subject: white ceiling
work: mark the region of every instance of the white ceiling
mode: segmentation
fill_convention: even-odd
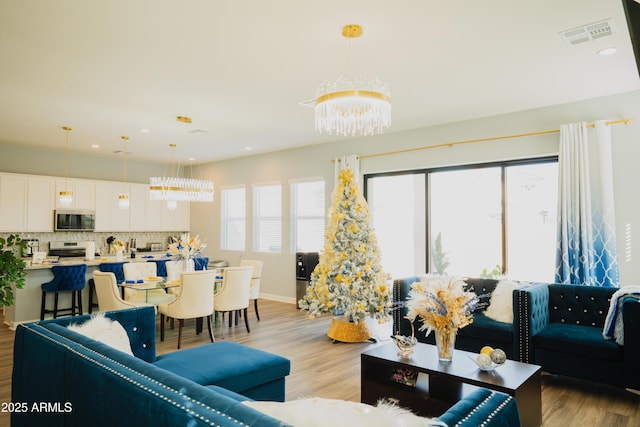
[[[121,134],[129,136],[130,158],[168,162],[172,156],[169,143],[176,143],[176,160],[191,158],[203,162],[338,140],[314,131],[313,109],[298,104],[313,97],[319,83],[349,73],[379,78],[390,86],[393,103],[391,132],[569,102],[640,89],[621,0],[404,0],[392,2],[388,0],[121,0],[99,1],[73,0],[3,0],[0,4],[0,142],[64,149],[63,125],[74,127],[70,137],[71,150],[109,156],[122,148]],[[617,32],[608,38],[569,47],[558,34],[564,30],[611,18]],[[364,28],[364,36],[350,43],[340,35],[343,25],[357,22]],[[599,56],[594,52],[609,45],[618,47],[617,55]],[[193,124],[177,123],[178,114],[192,117]]]

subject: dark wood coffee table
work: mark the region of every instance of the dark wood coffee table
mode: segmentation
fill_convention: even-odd
[[[481,371],[469,357],[475,358],[477,354],[455,349],[452,362],[448,363],[439,363],[436,346],[419,343],[410,358],[402,358],[397,355],[398,349],[393,343],[388,343],[361,354],[361,402],[374,405],[382,398],[386,398],[423,416],[439,416],[463,397],[478,387],[482,387],[502,392],[512,396],[516,399],[523,427],[538,427],[542,424],[541,405],[541,367],[509,360],[495,370],[489,372]],[[416,385],[408,385],[391,379],[407,372],[418,373]]]

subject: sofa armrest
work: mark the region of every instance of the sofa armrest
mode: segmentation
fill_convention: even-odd
[[[518,351],[519,355],[519,360],[526,363],[534,363],[533,352],[532,338],[549,324],[549,291],[548,284],[542,283],[533,283],[514,292],[514,322],[517,328],[516,334],[519,347]]]
[[[640,361],[640,300],[632,297],[625,297],[622,303],[622,311],[624,327],[624,349],[625,361],[631,369],[632,371],[637,372],[637,362]],[[638,382],[640,382],[640,378],[638,378]]]
[[[491,427],[520,427],[521,423],[516,400],[512,397],[503,393],[489,390],[481,387],[459,401],[442,415],[438,419],[444,422],[449,426],[453,426],[462,424],[467,425]]]

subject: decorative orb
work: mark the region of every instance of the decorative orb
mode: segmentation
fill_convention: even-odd
[[[497,364],[501,364],[505,363],[506,359],[506,355],[504,351],[500,349],[495,349],[491,354],[490,358],[493,362]]]
[[[485,346],[480,350],[480,354],[485,354],[490,356],[494,350],[492,347],[488,346]]]
[[[476,361],[478,365],[481,369],[486,369],[491,367],[492,365],[492,361],[490,356],[486,354],[479,354],[476,359]]]

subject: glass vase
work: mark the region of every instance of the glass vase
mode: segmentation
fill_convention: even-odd
[[[457,332],[457,328],[444,328],[440,329],[435,329],[435,338],[439,361],[448,363],[452,361],[455,342]]]

